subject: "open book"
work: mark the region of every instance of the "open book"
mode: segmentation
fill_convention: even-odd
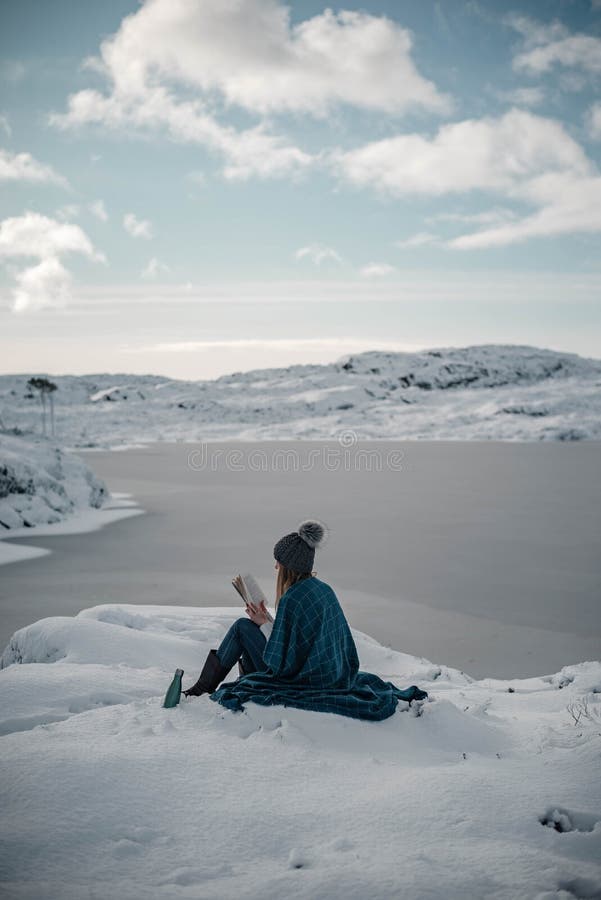
[[[239,575],[239,583],[233,582],[234,586],[245,602],[251,602],[258,607],[262,602],[267,606],[267,600],[260,586],[252,574],[248,573],[243,575]]]

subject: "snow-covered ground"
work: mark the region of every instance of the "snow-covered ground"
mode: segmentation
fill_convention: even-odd
[[[25,440],[12,435],[0,433],[0,527],[9,530],[59,523],[81,508],[100,508],[109,495],[106,486],[79,457],[44,439]]]
[[[461,348],[442,348],[413,353],[364,352],[323,365],[304,365],[233,373],[210,381],[179,381],[153,375],[104,374],[80,376],[51,376],[58,388],[55,394],[57,436],[70,447],[122,447],[154,441],[252,440],[273,439],[329,439],[347,435],[345,439],[574,440],[601,438],[601,360],[528,346],[484,345]],[[26,385],[30,375],[0,375],[0,416],[5,428],[39,429],[39,400]]]
[[[75,454],[66,451],[53,442],[43,438],[30,437],[29,440],[0,432],[0,564],[32,558],[50,552],[42,548],[13,543],[13,538],[76,533],[94,530],[112,521],[143,512],[127,494],[110,494],[104,482],[96,476],[89,466]],[[2,539],[10,536],[10,542]]]
[[[71,617],[45,618],[17,632],[4,652],[0,677],[0,749],[2,762],[1,875],[5,896],[49,900],[169,898],[309,898],[355,900],[405,897],[438,900],[498,900],[601,897],[601,778],[601,662],[582,662],[545,677],[506,681],[474,680],[459,671],[383,647],[367,635],[353,630],[363,668],[403,687],[414,683],[429,691],[429,701],[410,708],[402,701],[391,718],[377,724],[279,706],[266,708],[250,703],[237,714],[204,697],[184,699],[176,709],[162,709],[162,700],[176,666],[185,668],[184,687],[195,680],[206,655],[240,613],[239,607],[202,609],[102,604]]]

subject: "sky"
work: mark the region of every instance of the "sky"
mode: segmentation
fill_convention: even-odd
[[[207,378],[250,369],[327,362],[364,350],[416,350],[487,343],[527,344],[601,358],[601,0],[547,0],[543,3],[499,0],[367,0],[328,7],[312,0],[163,0],[94,2],[90,0],[4,0],[0,7],[0,373],[155,373],[181,378]]]

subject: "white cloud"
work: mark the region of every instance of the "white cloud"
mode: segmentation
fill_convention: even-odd
[[[405,134],[373,142],[351,151],[337,151],[331,155],[332,163],[345,178],[358,185],[370,185],[384,192],[396,195],[413,194],[439,195],[478,190],[505,191],[545,170],[568,170],[589,173],[590,165],[581,147],[569,136],[560,123],[522,110],[512,109],[499,118],[472,119],[443,125],[432,139],[416,134]]]
[[[396,271],[395,267],[389,264],[385,263],[372,262],[360,268],[359,273],[363,278],[377,278],[384,277],[393,273]]]
[[[102,221],[106,222],[108,219],[108,215],[105,208],[103,200],[98,200],[91,203],[88,208],[92,214]]]
[[[545,91],[543,87],[539,86],[531,86],[529,87],[519,87],[512,90],[502,91],[497,92],[497,97],[503,101],[515,106],[521,106],[532,107],[540,105],[545,101]]]
[[[312,244],[298,249],[295,253],[296,260],[308,259],[317,265],[330,260],[337,263],[342,263],[342,258],[333,248],[320,244]]]
[[[560,73],[558,80],[559,87],[562,91],[576,93],[582,91],[587,84],[587,76],[573,70],[568,70]]]
[[[301,172],[314,162],[314,157],[268,130],[265,121],[242,131],[220,123],[215,116],[216,101],[262,116],[286,111],[324,116],[339,103],[396,114],[418,108],[444,112],[450,108],[450,101],[417,72],[411,58],[411,34],[392,20],[359,12],[326,10],[317,16],[291,25],[289,8],[274,0],[205,0],[201,3],[154,0],[123,20],[117,33],[101,43],[100,56],[86,59],[85,66],[106,77],[111,91],[106,95],[96,90],[84,90],[69,96],[67,113],[50,115],[49,123],[65,128],[95,123],[112,128],[166,129],[174,140],[199,143],[221,154],[225,158],[224,176],[230,179],[285,176]],[[184,88],[192,99],[179,99],[174,91]]]
[[[406,239],[396,241],[395,245],[401,249],[412,248],[434,243],[438,241],[437,235],[429,232],[419,232]]]
[[[109,76],[120,94],[143,96],[148,85],[175,81],[195,88],[204,96],[216,91],[228,103],[260,114],[287,111],[324,115],[337,103],[394,113],[421,107],[446,113],[450,101],[440,94],[433,83],[419,75],[411,58],[412,33],[389,18],[345,10],[335,13],[331,9],[291,26],[289,8],[276,0],[205,0],[201,3],[184,3],[171,0],[154,0],[123,20],[116,34],[102,43],[99,58],[88,59],[86,65]]]
[[[25,64],[19,60],[4,60],[1,65],[1,71],[2,79],[11,83],[16,83],[22,80],[25,75],[27,70]]]
[[[170,272],[170,267],[158,260],[156,257],[151,258],[141,274],[143,278],[153,279],[159,276],[163,272]]]
[[[37,264],[22,270],[15,277],[16,285],[13,291],[14,302],[13,307],[14,311],[21,312],[40,309],[46,307],[60,307],[66,305],[71,295],[72,276],[59,259],[53,255],[43,259]]]
[[[498,224],[516,219],[516,213],[512,210],[502,207],[495,207],[478,213],[458,213],[450,212],[438,213],[427,217],[425,221],[432,222],[438,222],[445,221],[453,223],[464,223],[488,225]]]
[[[123,227],[132,237],[137,238],[151,239],[153,235],[151,223],[147,220],[139,220],[134,213],[126,213],[123,218]]]
[[[538,210],[531,215],[472,234],[461,236],[449,242],[449,246],[464,249],[513,243],[537,236],[595,231],[601,229],[601,221],[596,206],[601,177],[582,149],[557,121],[515,109],[496,119],[469,120],[442,126],[431,140],[415,134],[403,135],[371,143],[356,150],[333,154],[332,162],[349,181],[398,196],[406,194],[440,195],[478,191],[501,194],[508,200],[533,207]]]
[[[524,40],[524,46],[528,48],[543,44],[547,44],[564,38],[569,35],[569,31],[566,26],[558,20],[555,20],[549,24],[544,24],[528,16],[518,13],[511,13],[503,18],[504,23],[520,33]]]
[[[171,138],[180,142],[201,144],[225,156],[224,177],[230,180],[240,180],[255,176],[262,178],[291,175],[308,167],[313,161],[313,156],[286,142],[284,138],[267,133],[264,123],[240,132],[230,126],[222,125],[207,111],[200,100],[178,102],[164,87],[147,87],[141,96],[114,93],[109,98],[94,90],[83,91],[69,97],[69,111],[63,115],[50,114],[49,122],[62,128],[95,123],[114,130],[138,128],[143,131],[166,128]]]
[[[24,181],[54,183],[63,187],[69,187],[66,179],[54,171],[51,166],[40,163],[28,152],[16,153],[0,148],[0,181]]]
[[[76,204],[67,204],[62,206],[56,210],[56,216],[62,221],[69,221],[74,218],[77,218],[80,212],[80,207]]]
[[[63,223],[34,212],[26,211],[23,215],[6,219],[0,222],[0,258],[8,259],[19,258],[33,258],[38,260],[37,264],[23,269],[15,274],[16,285],[13,291],[14,302],[13,309],[18,312],[45,307],[64,305],[70,296],[71,275],[62,263],[62,255],[77,253],[95,261],[106,262],[104,255],[96,251],[87,236],[78,225]]]
[[[469,249],[509,245],[537,237],[547,237],[575,233],[589,233],[601,231],[601,177],[597,175],[586,177],[565,172],[552,172],[540,176],[521,188],[519,193],[522,198],[540,208],[533,214],[511,222],[470,234],[460,236],[450,241],[449,246],[459,249]]]
[[[591,137],[596,140],[601,139],[601,102],[595,102],[589,109],[587,113],[587,118],[588,130]]]
[[[12,132],[8,117],[0,114],[0,128],[4,130],[9,137],[11,136]]]
[[[546,73],[556,66],[579,68],[587,72],[596,74],[601,73],[601,39],[592,35],[583,33],[571,34],[563,24],[556,21],[547,26],[525,16],[511,15],[504,20],[525,38],[525,48],[514,57],[512,62],[514,69],[535,74]]]
[[[242,339],[206,340],[163,342],[147,346],[133,347],[125,346],[132,352],[138,352],[146,350],[154,350],[160,352],[197,352],[198,350],[240,348],[260,348],[277,347],[281,349],[293,349],[303,347],[336,347],[349,340],[357,341],[353,338],[287,338],[277,339],[243,338]]]
[[[537,73],[546,72],[557,64],[565,66],[582,68],[590,72],[601,73],[601,39],[586,35],[574,35],[562,40],[538,47],[520,54],[514,59],[514,68],[519,69],[525,69]]]
[[[50,255],[61,255],[72,252],[79,253],[99,261],[104,259],[102,254],[96,252],[87,236],[78,225],[62,223],[35,212],[26,211],[23,215],[5,219],[0,224],[0,256],[7,257],[32,256],[43,257]]]

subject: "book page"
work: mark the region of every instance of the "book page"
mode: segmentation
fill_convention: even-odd
[[[252,603],[258,606],[263,602],[267,604],[266,598],[258,583],[252,574],[248,573],[241,576],[242,580],[247,593]]]

